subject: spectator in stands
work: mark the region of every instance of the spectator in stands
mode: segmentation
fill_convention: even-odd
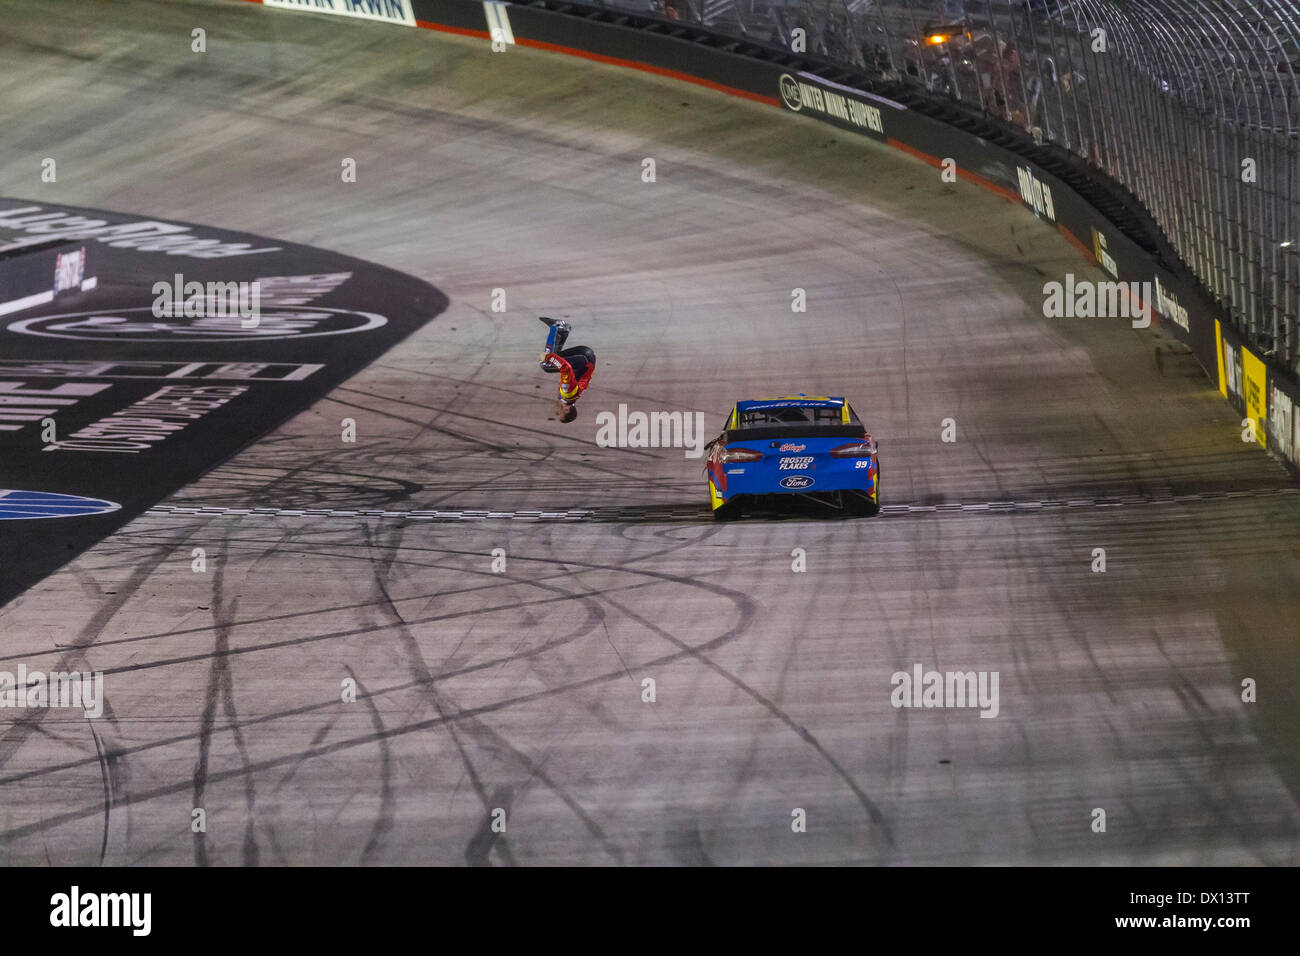
[[[896,74],[893,68],[892,61],[886,47],[881,44],[874,45],[873,60],[875,69],[884,79],[896,79]]]
[[[1006,42],[1002,49],[1002,75],[1009,107],[1009,120],[1017,125],[1024,127],[1029,126],[1027,108],[1023,94],[1020,55],[1014,42]]]

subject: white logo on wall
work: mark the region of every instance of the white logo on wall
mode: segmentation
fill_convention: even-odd
[[[85,341],[164,342],[190,341],[231,342],[316,337],[370,331],[386,324],[388,319],[378,314],[320,307],[300,308],[282,306],[272,312],[263,311],[255,328],[243,328],[239,316],[173,316],[158,319],[152,315],[152,306],[97,312],[70,313],[26,319],[9,324],[9,331],[30,335]]]
[[[1223,344],[1223,348],[1228,389],[1233,396],[1240,398],[1242,394],[1242,364],[1239,351],[1226,341]]]
[[[1158,274],[1154,281],[1154,285],[1157,311],[1164,317],[1180,327],[1186,332],[1189,331],[1189,317],[1188,310],[1180,304],[1176,298],[1166,287],[1162,286]]]
[[[797,112],[802,109],[802,101],[800,93],[800,86],[797,80],[788,74],[782,74],[779,83],[781,96],[784,103],[790,110]]]
[[[806,107],[811,111],[817,112],[879,135],[884,136],[883,121],[880,109],[853,98],[798,79],[788,74],[782,74],[779,81],[781,99],[785,106],[795,112],[800,112]]]
[[[1294,434],[1298,429],[1293,429],[1293,422],[1298,425],[1294,411],[1294,404],[1289,395],[1279,389],[1274,382],[1271,387],[1268,406],[1270,434],[1274,448],[1287,460],[1296,460],[1298,450],[1294,443]]]
[[[494,51],[500,52],[507,45],[516,44],[512,29],[507,8],[509,4],[495,0],[484,0],[483,4],[488,31]]]
[[[307,12],[329,14],[416,26],[410,0],[262,0],[263,4],[274,8],[299,10]]]
[[[1018,182],[1022,199],[1038,216],[1052,222],[1056,221],[1053,198],[1050,187],[1035,176],[1029,168],[1020,166],[1017,170]]]
[[[1109,252],[1107,239],[1103,233],[1094,228],[1092,228],[1094,253],[1100,267],[1114,278],[1118,278],[1118,265]]]

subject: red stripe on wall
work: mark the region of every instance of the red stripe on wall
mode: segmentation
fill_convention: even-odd
[[[1069,242],[1080,250],[1086,259],[1092,263],[1097,264],[1096,257],[1092,249],[1091,249],[1062,224],[1058,223],[1057,228],[1060,234]]]
[[[728,86],[682,72],[639,62],[604,55],[541,41],[517,38],[516,44],[576,56],[597,62],[629,68],[702,86],[731,95],[772,106],[778,106],[780,101],[776,98]]]
[[[982,187],[1017,205],[1022,204],[1022,199],[1018,193],[983,177],[959,168],[956,173],[959,177]],[[939,159],[890,137],[887,141],[890,146],[900,150],[934,167],[940,167],[943,162]]]

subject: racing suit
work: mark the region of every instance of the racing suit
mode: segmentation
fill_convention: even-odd
[[[546,372],[559,372],[558,399],[568,405],[573,405],[589,384],[595,368],[595,355],[593,350],[585,346],[578,346],[567,349],[563,347],[571,328],[568,324],[542,318],[550,327],[546,346],[541,358],[541,366]]]

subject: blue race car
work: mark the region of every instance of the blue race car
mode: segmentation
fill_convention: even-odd
[[[715,519],[737,518],[743,508],[763,497],[775,495],[800,496],[849,513],[870,516],[879,513],[879,469],[876,444],[850,405],[841,397],[809,397],[802,395],[780,398],[736,402],[719,437],[710,442],[706,465],[710,499]]]

